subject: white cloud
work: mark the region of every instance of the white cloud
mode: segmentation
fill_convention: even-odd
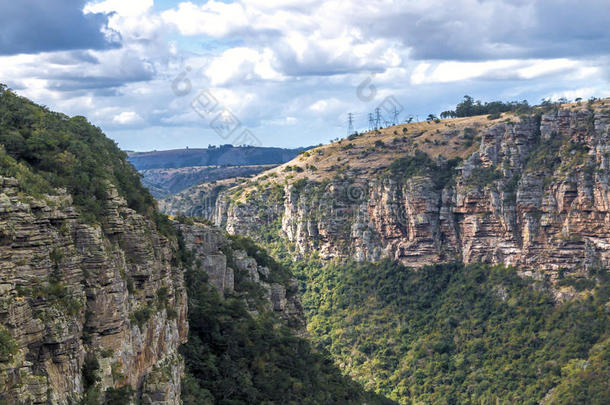
[[[142,119],[136,112],[130,111],[124,111],[119,114],[114,116],[113,118],[113,122],[123,125],[130,124],[134,124],[142,121]]]
[[[146,13],[153,5],[153,0],[102,0],[104,1],[90,2],[83,9],[84,13],[106,13],[115,12],[120,15],[125,17],[136,17]]]
[[[163,12],[156,11],[152,0],[103,0],[88,3],[84,13],[110,13],[106,34],[120,38],[121,48],[40,53],[36,55],[0,56],[0,77],[19,92],[58,111],[84,115],[134,148],[130,133],[137,130],[142,141],[154,141],[144,133],[153,128],[159,143],[180,137],[180,146],[185,146],[181,128],[200,146],[220,141],[204,131],[208,123],[191,110],[190,103],[200,90],[210,89],[223,107],[229,108],[248,128],[256,128],[258,137],[270,136],[264,143],[314,144],[344,134],[347,111],[357,113],[357,127],[367,126],[366,117],[386,96],[395,96],[405,107],[404,114],[424,115],[454,106],[466,93],[486,101],[501,98],[539,100],[543,97],[599,96],[608,90],[610,59],[602,52],[610,46],[610,36],[607,32],[608,14],[600,12],[599,2],[585,0],[576,6],[551,7],[549,2],[529,2],[518,0],[371,0],[365,3],[352,0],[237,0],[228,4],[219,0],[182,2]],[[368,77],[377,94],[369,100],[358,97],[357,88]],[[180,74],[189,84],[190,92],[179,94],[172,91],[172,83]],[[571,15],[576,18],[586,17],[587,24],[568,24]]]
[[[566,74],[575,75],[579,78],[585,78],[598,72],[598,68],[593,66],[583,66],[583,61],[560,58],[561,59],[536,60],[500,60],[480,62],[462,62],[452,61],[433,64],[429,62],[422,62],[417,65],[411,74],[411,82],[417,85],[431,83],[445,83],[463,81],[477,78],[494,79],[521,79],[528,80],[555,74]]]
[[[218,85],[229,84],[233,81],[241,82],[248,81],[255,79],[272,80],[280,80],[282,77],[273,67],[275,60],[274,56],[270,49],[266,49],[261,52],[248,48],[241,47],[229,49],[217,58],[213,59],[206,70],[206,75],[210,78],[212,85]]]
[[[165,22],[173,24],[182,35],[206,35],[217,38],[225,37],[238,29],[242,29],[248,25],[248,17],[243,6],[238,3],[231,3],[229,4],[212,0],[200,6],[195,5],[191,2],[183,2],[179,4],[177,9],[172,9],[162,13],[162,17]]]

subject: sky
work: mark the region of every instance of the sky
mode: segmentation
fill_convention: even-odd
[[[316,145],[348,134],[348,113],[352,113],[355,131],[368,128],[368,115],[378,107],[383,121],[418,119],[452,108],[467,94],[484,101],[526,99],[534,105],[542,99],[610,97],[610,3],[606,0],[325,0],[174,1],[170,0],[21,0],[0,2],[0,81],[18,93],[50,108],[71,115],[83,115],[126,150],[155,150],[228,144],[292,147]]]

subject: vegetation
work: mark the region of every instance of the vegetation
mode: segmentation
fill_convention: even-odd
[[[502,173],[494,167],[491,166],[487,167],[475,167],[467,178],[465,178],[465,184],[475,186],[483,187],[493,183],[494,181],[502,178]]]
[[[75,316],[81,312],[83,305],[81,301],[73,294],[63,281],[63,274],[56,262],[56,267],[51,273],[47,280],[34,283],[29,287],[18,287],[18,292],[20,296],[24,296],[31,297],[35,299],[44,300],[67,315],[71,316]],[[56,251],[52,251],[50,255],[52,260]]]
[[[390,175],[404,180],[416,176],[427,176],[433,179],[437,188],[442,189],[455,177],[456,173],[455,169],[461,161],[458,157],[447,161],[433,161],[425,152],[417,150],[413,156],[408,156],[395,160],[390,166],[388,170]]]
[[[595,404],[600,405],[610,403],[610,389],[608,389],[608,383],[610,380],[610,337],[592,347],[589,353],[589,357],[585,359],[575,359],[568,362],[561,370],[562,376],[560,384],[552,390],[548,403],[553,404]]]
[[[80,210],[84,218],[89,222],[100,221],[103,212],[108,183],[112,183],[127,201],[130,207],[143,214],[151,215],[155,207],[154,201],[150,194],[140,183],[139,175],[126,160],[127,155],[119,149],[115,142],[106,137],[99,128],[92,125],[83,117],[77,116],[71,118],[63,114],[52,112],[25,99],[16,95],[4,86],[0,84],[0,144],[4,145],[4,149],[0,151],[0,175],[17,177],[25,191],[34,195],[52,193],[53,188],[65,188],[72,194],[74,203]]]
[[[513,268],[455,264],[436,265],[417,270],[404,267],[387,260],[379,263],[322,264],[316,261],[301,262],[296,267],[305,290],[304,304],[310,320],[309,329],[320,348],[329,350],[339,364],[366,387],[402,403],[509,403],[536,404],[552,390],[555,403],[607,403],[610,393],[608,351],[610,316],[606,308],[610,292],[607,269],[596,275],[600,281],[590,297],[561,304],[555,303],[543,284],[520,278]]]
[[[490,115],[489,119],[495,119],[499,118],[501,113],[507,112],[526,113],[531,111],[532,107],[528,104],[527,100],[512,102],[495,101],[482,103],[480,100],[474,100],[471,96],[465,95],[463,101],[457,104],[455,110],[451,110],[445,111],[440,114],[441,118],[447,118],[466,117],[489,114]]]
[[[236,274],[236,293],[223,298],[207,282],[207,275],[197,264],[190,253],[181,248],[180,256],[187,269],[186,276],[187,292],[189,296],[189,341],[181,348],[185,358],[187,375],[184,380],[182,397],[185,404],[301,403],[305,404],[330,403],[384,403],[383,399],[364,392],[360,386],[341,374],[332,361],[323,351],[314,350],[307,341],[296,336],[271,313],[267,312],[254,316],[249,312],[238,286],[243,284],[242,275]],[[266,258],[265,254],[243,239],[232,240],[235,246],[257,254],[257,258]]]
[[[18,345],[10,333],[4,327],[0,326],[0,363],[11,362],[18,349]]]

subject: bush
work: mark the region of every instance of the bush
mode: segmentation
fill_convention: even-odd
[[[13,356],[17,353],[18,347],[17,343],[9,332],[4,327],[0,326],[0,363],[12,362]]]
[[[472,171],[469,177],[465,178],[465,184],[475,186],[483,187],[488,185],[494,182],[494,181],[502,178],[502,173],[494,167],[475,167]]]
[[[97,382],[102,381],[98,375],[98,371],[100,367],[98,360],[95,355],[91,353],[87,353],[82,367],[83,386],[86,392],[90,388],[94,387]]]
[[[530,112],[532,108],[526,100],[506,103],[501,101],[495,101],[482,103],[480,100],[475,101],[471,96],[465,95],[462,102],[457,104],[455,110],[445,111],[441,114],[441,118],[456,117],[465,117],[489,114],[490,116],[499,118],[501,113],[506,112],[515,112],[520,114]],[[492,120],[497,118],[488,118]]]
[[[403,181],[415,176],[427,176],[431,178],[439,190],[447,186],[456,176],[456,168],[461,161],[461,158],[455,158],[448,161],[440,161],[436,162],[431,159],[425,152],[417,150],[414,155],[398,159],[391,163],[388,169],[389,174]]]
[[[133,398],[134,392],[131,386],[127,385],[117,389],[113,388],[108,388],[105,393],[104,405],[122,405],[129,404]]]
[[[148,321],[154,312],[153,306],[149,303],[147,305],[135,311],[130,314],[130,318],[131,322],[135,323],[138,327],[141,330]]]

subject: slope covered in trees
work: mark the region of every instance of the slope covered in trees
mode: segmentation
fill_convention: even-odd
[[[246,274],[235,272],[235,292],[221,297],[213,286],[207,283],[208,277],[192,254],[182,248],[180,257],[187,269],[186,278],[189,300],[189,342],[181,348],[185,358],[187,375],[183,385],[183,399],[185,404],[247,404],[264,403],[307,404],[345,404],[350,403],[391,404],[392,401],[365,391],[361,386],[342,374],[326,351],[313,348],[308,340],[298,336],[271,312],[265,310],[261,287],[247,278]],[[265,251],[245,238],[233,237],[231,244],[223,249],[232,268],[238,268],[232,262],[232,249],[241,249],[256,258],[257,263],[270,268],[270,279],[286,282],[289,272],[269,257]]]
[[[309,329],[320,347],[329,350],[346,372],[370,388],[403,404],[416,403],[538,403],[548,395],[552,403],[563,404],[581,403],[601,404],[610,402],[608,358],[609,316],[607,308],[610,291],[607,271],[598,271],[598,283],[593,293],[586,298],[558,304],[554,301],[543,283],[519,277],[513,268],[455,264],[437,265],[419,269],[406,268],[387,260],[376,264],[356,263],[324,265],[318,262],[300,263],[299,271],[305,286],[304,305],[309,317]]]
[[[126,160],[127,155],[119,149],[115,142],[105,136],[100,129],[92,125],[82,116],[71,117],[49,110],[13,93],[4,86],[0,86],[0,174],[17,178],[29,194],[36,195],[52,192],[53,188],[61,187],[67,189],[86,220],[96,221],[101,215],[109,181],[115,186],[120,194],[127,200],[129,207],[151,216],[155,208],[155,203],[149,192],[141,185],[139,175]]]

